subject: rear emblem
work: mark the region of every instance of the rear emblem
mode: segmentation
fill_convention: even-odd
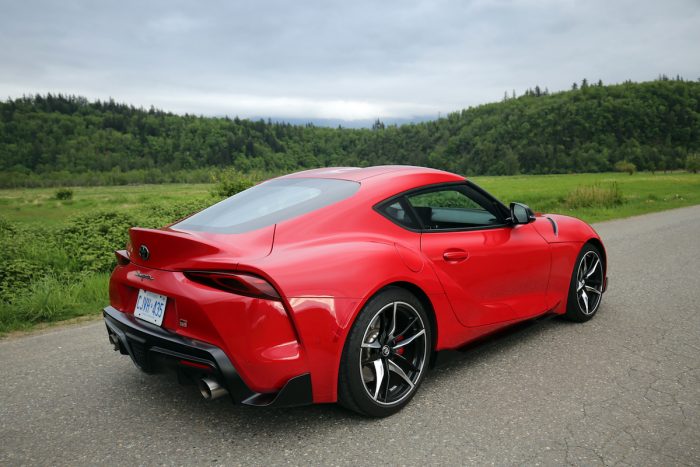
[[[141,245],[139,249],[139,255],[144,261],[148,260],[150,256],[150,252],[146,245]]]
[[[138,271],[135,274],[135,275],[143,280],[154,280],[154,279],[151,275],[144,273],[140,273],[142,272]]]

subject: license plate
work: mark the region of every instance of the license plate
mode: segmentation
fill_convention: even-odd
[[[140,289],[137,300],[134,312],[134,316],[141,319],[156,325],[160,326],[162,323],[167,300],[166,296]]]

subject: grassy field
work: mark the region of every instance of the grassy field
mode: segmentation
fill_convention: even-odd
[[[22,189],[0,190],[0,240],[3,244],[5,260],[0,266],[0,335],[10,331],[30,328],[40,323],[58,321],[88,314],[96,314],[107,301],[107,283],[114,250],[124,246],[129,225],[157,227],[218,200],[212,193],[212,185],[202,184],[192,185],[176,184],[108,187],[74,188],[72,200],[56,200],[56,189]],[[474,177],[474,181],[505,202],[516,201],[524,202],[537,211],[567,214],[592,222],[624,217],[700,203],[700,174],[676,172],[665,174],[638,173],[633,175],[615,173],[497,177]]]
[[[616,173],[482,177],[474,177],[470,179],[484,188],[504,202],[517,201],[525,203],[537,211],[571,215],[590,222],[595,222],[696,204],[700,204],[700,175],[683,172],[666,173],[639,173],[631,175]],[[0,189],[0,218],[27,225],[62,225],[74,215],[91,211],[107,209],[124,212],[191,201],[216,201],[210,193],[212,186],[208,184],[167,184],[111,187],[75,187],[72,201],[60,201],[55,198],[56,189]],[[567,204],[567,197],[576,187],[597,185],[607,187],[617,183],[624,199],[622,204],[612,207],[572,207]]]
[[[56,189],[42,188],[20,189],[0,189],[0,217],[12,222],[16,222],[28,225],[59,225],[64,223],[72,216],[90,211],[109,209],[114,211],[129,212],[155,206],[170,205],[186,201],[213,199],[210,194],[212,185],[207,184],[165,184],[155,185],[92,187],[73,187],[73,199],[66,201],[57,200],[55,196]]]
[[[537,211],[570,215],[580,218],[588,222],[597,222],[686,206],[700,204],[700,175],[682,172],[672,173],[637,173],[633,175],[614,173],[494,177],[473,177],[473,181],[504,202],[517,201],[524,202]],[[623,198],[623,203],[612,207],[593,206],[589,207],[573,207],[567,203],[567,198],[578,187],[599,186],[605,188],[613,184],[617,184]]]

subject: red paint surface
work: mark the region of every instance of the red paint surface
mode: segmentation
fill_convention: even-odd
[[[437,170],[411,167],[375,167],[363,169],[321,169],[292,174],[287,177],[319,177],[351,179],[362,183],[357,193],[344,201],[278,224],[243,234],[213,234],[178,231],[168,227],[158,230],[131,228],[130,264],[117,266],[110,281],[110,300],[113,307],[132,314],[139,287],[169,297],[162,327],[184,336],[222,347],[250,388],[259,392],[276,392],[292,377],[307,372],[311,373],[314,402],[336,401],[339,363],[345,340],[355,317],[370,297],[387,285],[399,283],[420,289],[429,301],[435,320],[436,350],[454,348],[520,320],[550,312],[563,313],[575,259],[583,243],[600,237],[584,222],[564,216],[553,216],[560,229],[555,237],[550,222],[541,216],[532,224],[462,232],[411,232],[391,222],[372,209],[375,204],[409,189],[432,184],[465,181],[461,176]],[[254,273],[270,282],[283,298],[279,301],[240,296],[190,281],[182,272],[200,270]],[[146,243],[152,256],[145,262],[138,257],[138,247]],[[154,280],[139,278],[137,272],[149,274]],[[181,319],[187,321],[187,328],[178,326]]]

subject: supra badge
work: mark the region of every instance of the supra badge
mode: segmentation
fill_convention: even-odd
[[[148,274],[137,271],[135,274],[135,275],[143,280],[154,280],[153,276],[152,276]]]

